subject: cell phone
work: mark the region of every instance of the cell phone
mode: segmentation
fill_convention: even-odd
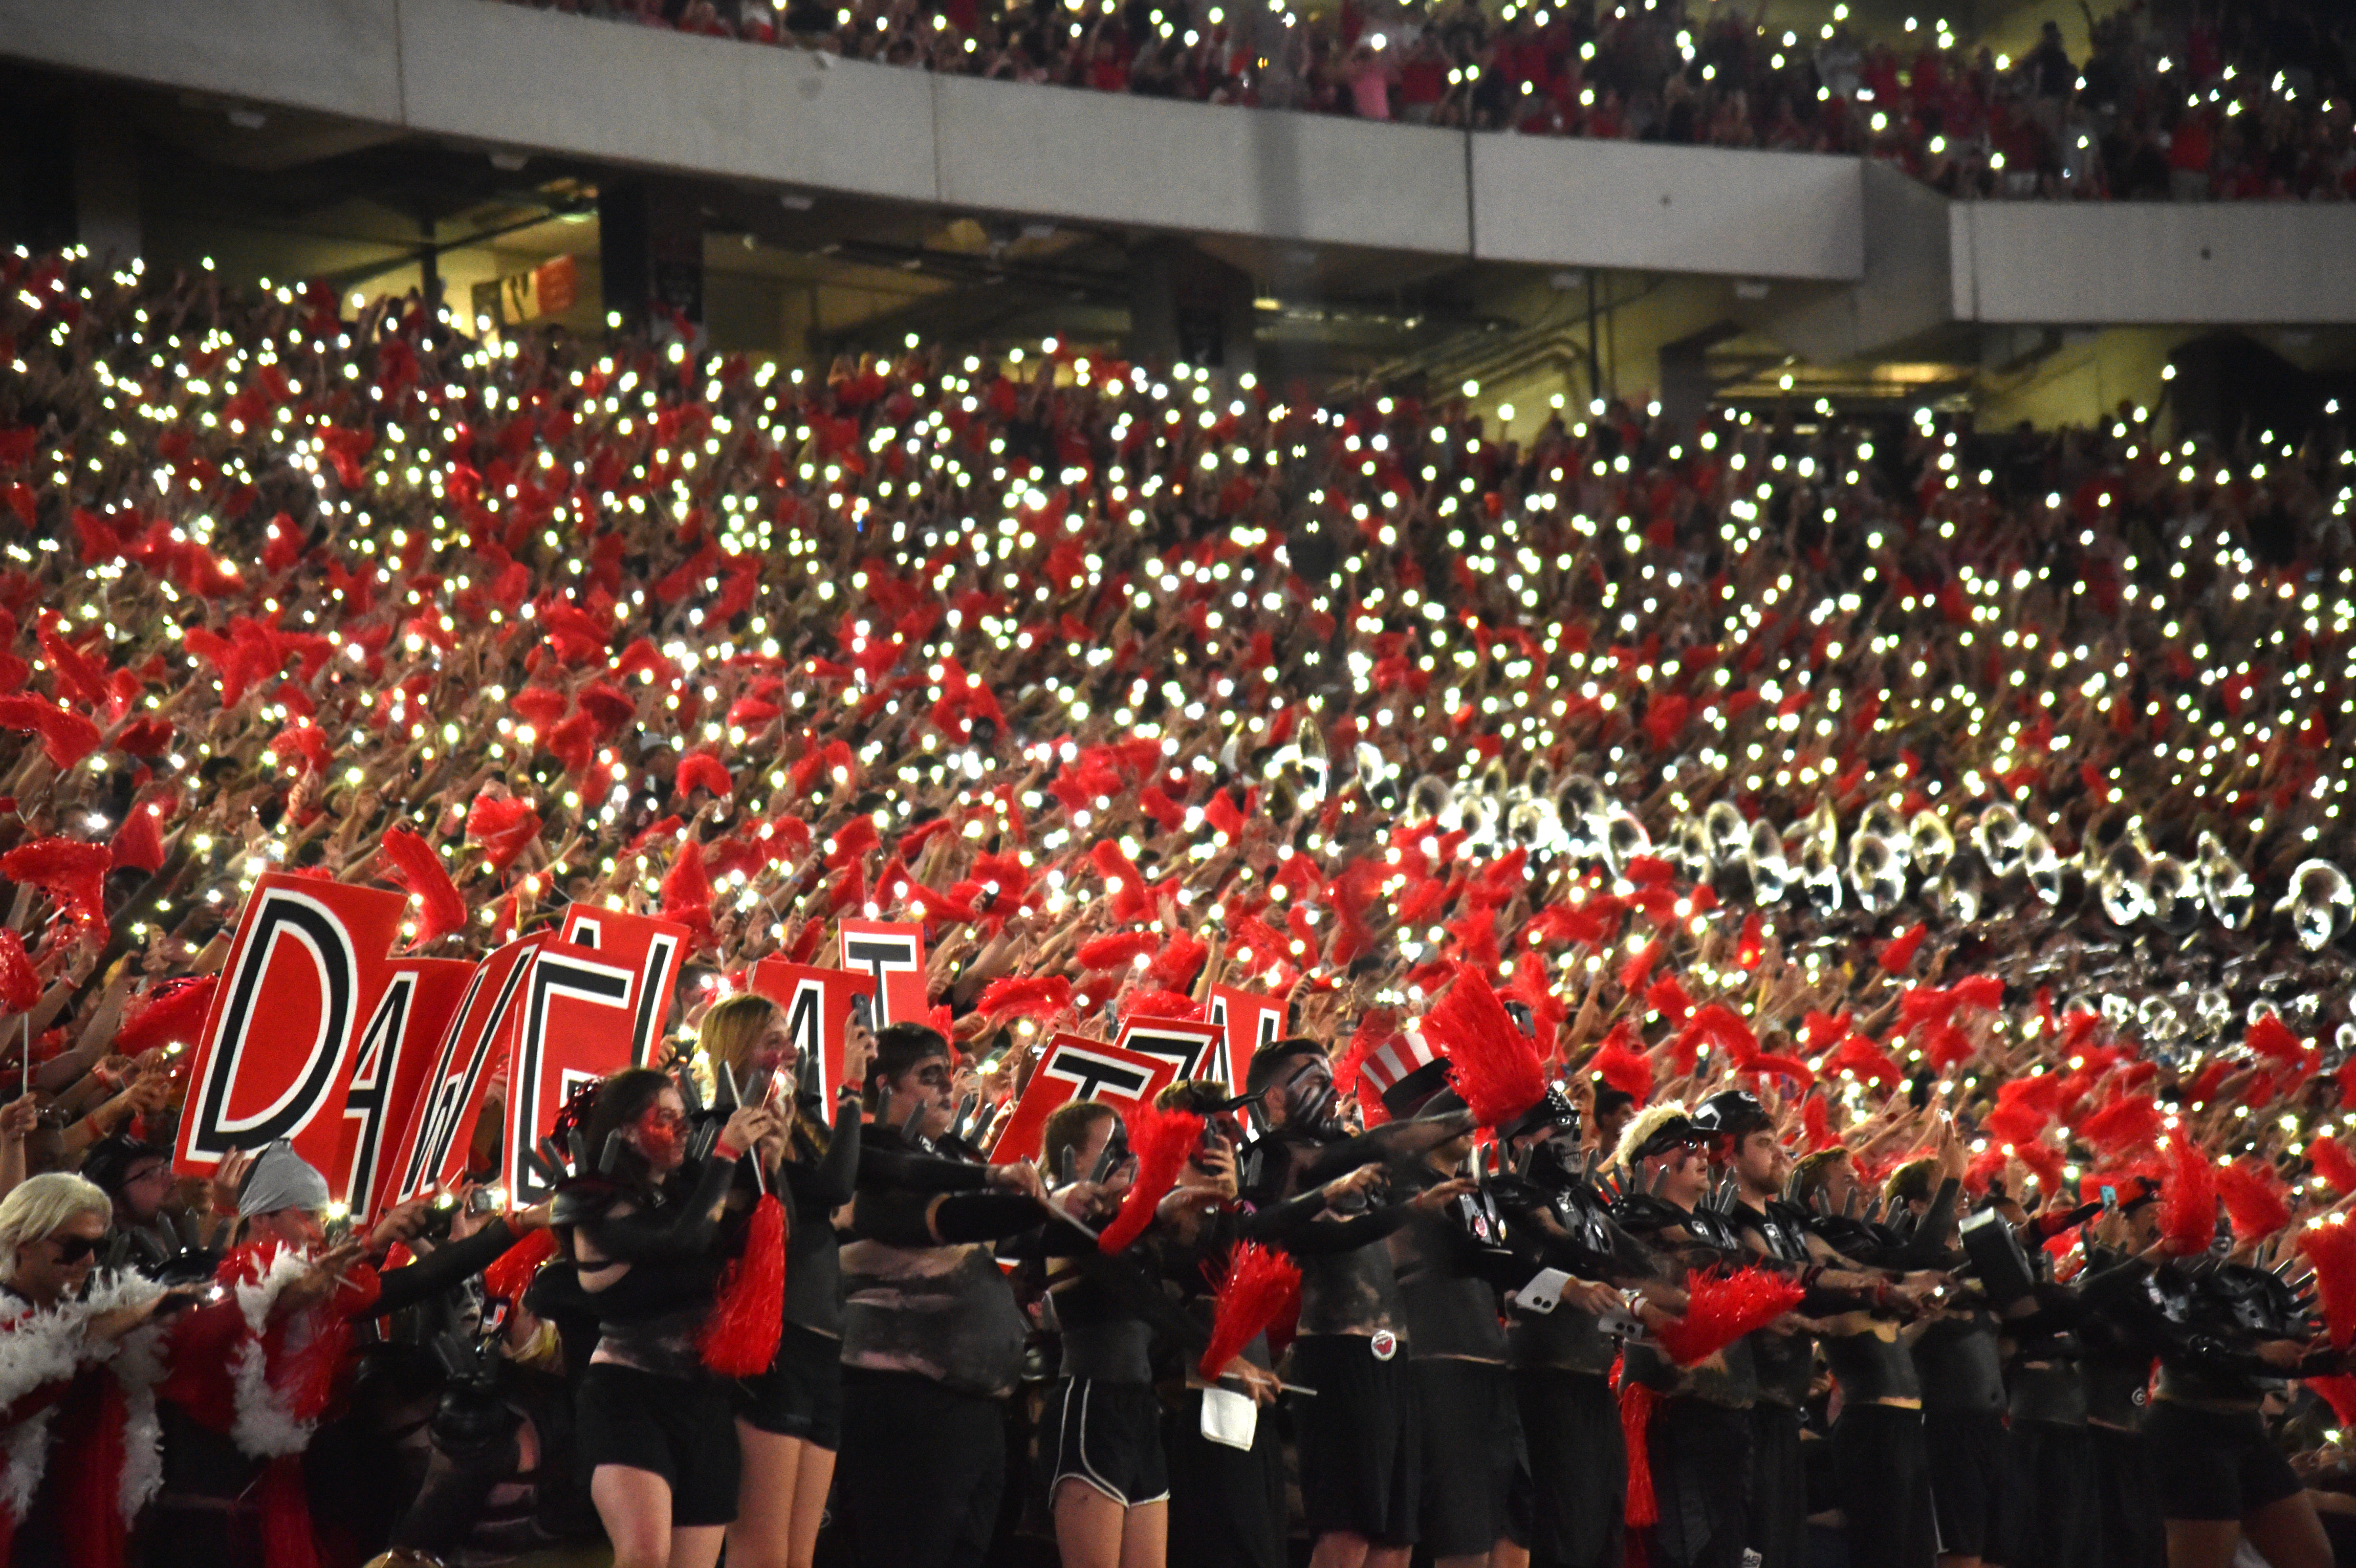
[[[2103,1210],[2106,1211],[2115,1211],[2117,1204],[2116,1189],[2109,1184],[2104,1184],[2099,1189]]]
[[[855,993],[851,1000],[851,1019],[854,1024],[873,1032],[873,1002],[872,997],[864,993]]]
[[[477,1187],[469,1193],[466,1204],[467,1212],[476,1215],[488,1214],[496,1211],[503,1206],[504,1194],[499,1189],[489,1187]]]

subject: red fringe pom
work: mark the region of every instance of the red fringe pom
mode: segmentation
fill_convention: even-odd
[[[1633,1096],[1641,1104],[1648,1098],[1655,1085],[1650,1060],[1633,1046],[1633,1029],[1623,1021],[1610,1031],[1588,1064],[1588,1070],[1611,1086]]]
[[[2158,1141],[2162,1130],[2161,1116],[2155,1100],[2150,1095],[2127,1095],[2117,1099],[2078,1125],[2075,1130],[2089,1144],[2105,1155],[2115,1155],[2129,1149],[2151,1147]]]
[[[728,1266],[712,1309],[697,1340],[702,1364],[724,1377],[749,1377],[766,1371],[774,1360],[782,1327],[785,1268],[785,1214],[775,1194],[763,1194],[751,1212],[744,1253]]]
[[[1656,1342],[1681,1366],[1692,1366],[1794,1308],[1805,1296],[1799,1283],[1762,1268],[1742,1268],[1722,1277],[1706,1273],[1688,1276],[1687,1312],[1655,1332]]]
[[[2356,1231],[2337,1221],[2301,1231],[2297,1245],[2314,1265],[2317,1292],[2333,1347],[2345,1350],[2356,1339]]]
[[[1158,952],[1161,944],[1154,933],[1149,932],[1114,933],[1082,943],[1077,951],[1077,960],[1082,969],[1088,971],[1104,971],[1129,967],[1140,957],[1149,957]]]
[[[2304,1378],[2303,1383],[2329,1404],[2344,1426],[2356,1426],[2356,1376],[2342,1373]]]
[[[1421,1021],[1423,1033],[1450,1061],[1453,1084],[1480,1125],[1495,1126],[1519,1116],[1544,1097],[1547,1083],[1532,1042],[1516,1027],[1481,971],[1460,964],[1453,985]]]
[[[2217,1202],[2216,1169],[2203,1152],[2191,1147],[2180,1126],[2169,1131],[2159,1225],[2169,1252],[2188,1256],[2207,1251],[2214,1237]]]
[[[14,928],[0,923],[0,1006],[12,1013],[27,1013],[39,1001],[42,987],[20,937]]]
[[[685,925],[696,933],[701,944],[708,946],[712,939],[712,891],[705,865],[703,846],[691,837],[680,845],[672,865],[660,884],[661,917]]]
[[[37,838],[0,856],[0,877],[38,888],[70,923],[87,933],[103,933],[107,927],[103,880],[111,867],[111,857],[106,848],[63,837]]]
[[[388,829],[380,841],[388,863],[387,877],[419,901],[417,945],[425,945],[467,926],[467,908],[433,847],[412,828],[397,826]]]
[[[494,874],[503,874],[524,849],[540,837],[543,819],[525,801],[480,795],[471,803],[466,823],[466,838],[483,851]]]
[[[1155,918],[1154,903],[1143,874],[1112,839],[1099,839],[1090,851],[1092,860],[1108,885],[1110,897],[1110,912],[1115,920],[1124,922],[1145,922]]]
[[[1169,1020],[1202,1021],[1205,1013],[1202,1006],[1180,992],[1160,989],[1132,990],[1122,998],[1120,1019],[1125,1024],[1133,1017]]]
[[[152,875],[162,869],[166,856],[159,822],[166,812],[163,801],[149,801],[134,806],[112,837],[108,847],[112,869],[131,868]]]
[[[1927,927],[1921,923],[1916,923],[1881,945],[1878,956],[1879,965],[1885,972],[1894,976],[1905,973],[1910,967],[1927,933]]]
[[[1124,1114],[1130,1150],[1137,1160],[1138,1170],[1115,1218],[1099,1234],[1099,1251],[1109,1255],[1122,1251],[1142,1234],[1154,1217],[1160,1201],[1170,1192],[1199,1141],[1205,1119],[1195,1113],[1137,1104]]]
[[[1158,986],[1173,991],[1183,991],[1192,984],[1208,955],[1208,945],[1183,929],[1172,933],[1161,951],[1149,965],[1147,975]]]
[[[2274,1234],[2291,1221],[2291,1207],[2288,1198],[2270,1168],[2247,1159],[2217,1168],[2215,1179],[2237,1241],[2251,1242]]]
[[[102,737],[97,723],[80,712],[28,693],[0,694],[0,728],[26,731],[37,734],[50,764],[61,773],[76,765],[98,748]]]
[[[1620,1407],[1626,1457],[1628,1480],[1625,1499],[1625,1523],[1640,1529],[1658,1523],[1658,1512],[1650,1467],[1648,1439],[1651,1416],[1661,1397],[1657,1391],[1639,1382],[1623,1380],[1620,1389]]]
[[[218,975],[206,975],[160,982],[146,990],[136,1008],[128,1011],[110,1048],[118,1054],[134,1057],[155,1047],[171,1042],[194,1043],[199,1036],[218,983]]]
[[[985,987],[977,999],[977,1011],[992,1019],[1011,1014],[1044,1021],[1051,1020],[1071,1006],[1073,987],[1070,980],[1063,976],[1014,976],[995,981]]]
[[[532,1231],[489,1264],[483,1272],[485,1290],[489,1296],[513,1303],[519,1300],[541,1264],[554,1255],[558,1247],[552,1232],[544,1226]]]
[[[2338,1195],[2344,1196],[2356,1191],[2356,1162],[2335,1139],[2319,1136],[2308,1147],[2306,1155],[2318,1177]]]
[[[1284,1253],[1248,1241],[1236,1246],[1214,1296],[1214,1320],[1209,1342],[1198,1361],[1196,1370],[1206,1381],[1215,1381],[1222,1370],[1253,1339],[1292,1309],[1301,1287],[1301,1271]]]

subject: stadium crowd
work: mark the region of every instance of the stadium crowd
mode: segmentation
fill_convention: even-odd
[[[1893,38],[1860,37],[1846,9],[1810,35],[1730,5],[1701,16],[1677,4],[1603,6],[1591,0],[1509,0],[1493,12],[1475,0],[1348,3],[1315,11],[1163,0],[988,9],[969,1],[860,0],[841,8],[814,0],[514,0],[561,10],[952,73],[1189,101],[1289,109],[1477,130],[1873,156],[1963,198],[2344,200],[2356,190],[2351,23],[2343,10],[2278,0],[2126,7],[2086,20],[2091,47],[2074,61],[2055,23],[2018,59],[1967,43],[1927,14]]]
[[[0,728],[6,1110],[0,1112],[0,1507],[15,1563],[484,1562],[603,1539],[629,1565],[797,1563],[1276,1563],[1303,1537],[1319,1563],[1800,1563],[1815,1530],[1858,1564],[2227,1563],[2244,1537],[2279,1568],[2319,1568],[2356,1491],[2338,1444],[2356,1296],[2346,825],[2356,653],[2345,427],[2177,440],[2151,410],[2060,432],[1717,409],[1689,427],[1625,398],[1516,426],[1443,389],[1284,389],[1049,343],[986,356],[926,347],[810,374],[632,336],[461,337],[422,304],[0,256]],[[172,1151],[211,989],[245,895],[270,870],[407,889],[412,952],[464,958],[578,904],[659,913],[692,933],[669,1062],[606,1078],[550,1125],[553,1203],[505,1203],[496,1115],[474,1130],[468,1177],[437,1196],[337,1215],[323,1175],[284,1144],[176,1172]],[[1124,1115],[1075,1102],[1040,1127],[1037,1160],[986,1162],[1053,1035],[1200,1013],[1214,984],[1278,998],[1284,1027]],[[923,925],[926,1015],[846,1031],[840,1083],[809,1081],[777,1004],[744,987],[757,959],[812,960],[848,915]]]

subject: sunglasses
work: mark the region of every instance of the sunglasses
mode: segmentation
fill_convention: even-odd
[[[60,1264],[71,1264],[90,1258],[112,1238],[110,1232],[96,1238],[80,1235],[48,1238]]]

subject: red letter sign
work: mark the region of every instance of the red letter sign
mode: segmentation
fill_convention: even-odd
[[[921,924],[843,919],[839,928],[842,967],[873,976],[878,1002],[877,1028],[898,1022],[926,1022],[928,1015],[928,997],[925,976],[925,955]]]
[[[1176,1064],[1170,1060],[1071,1034],[1057,1035],[1025,1087],[991,1155],[991,1164],[1007,1164],[1038,1156],[1045,1120],[1055,1109],[1073,1101],[1096,1100],[1118,1109],[1147,1102],[1176,1078]]]

